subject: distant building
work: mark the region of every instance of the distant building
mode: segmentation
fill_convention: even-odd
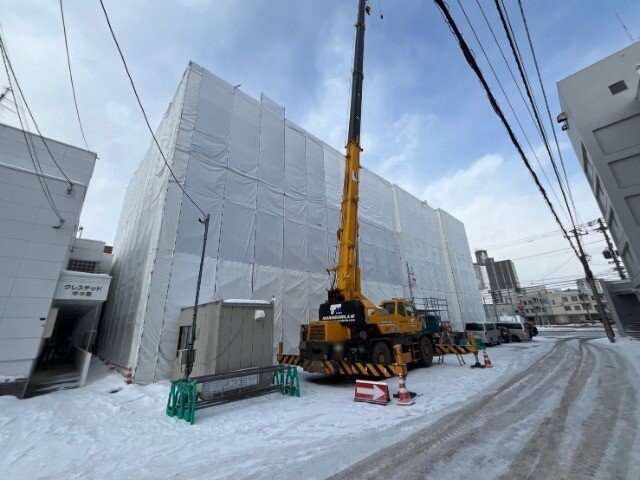
[[[604,217],[630,278],[627,289],[616,281],[616,295],[640,295],[640,42],[637,42],[558,82],[558,91],[563,111],[558,118],[563,124]],[[621,326],[620,319],[614,311],[617,323]]]
[[[495,261],[492,257],[488,257],[486,250],[478,250],[475,252],[476,258],[476,266],[485,268],[481,270],[486,270],[486,277],[489,282],[489,289],[493,290],[510,289],[515,290],[520,288],[520,284],[513,261],[507,260]]]
[[[595,299],[590,290],[549,288],[544,285],[521,288],[518,297],[518,304],[522,306],[526,317],[538,324],[547,325],[555,325],[600,322],[600,316],[596,309]],[[603,298],[606,312],[606,303]]]
[[[0,123],[0,394],[11,394],[21,397],[25,394],[37,394],[59,373],[65,377],[65,382],[57,381],[59,389],[79,385],[86,370],[102,304],[106,299],[111,278],[109,274],[112,255],[105,253],[105,243],[76,238],[79,217],[96,158],[94,153],[25,132]]]
[[[476,262],[474,266],[479,287],[482,292],[489,292],[491,298],[491,302],[496,304],[505,303],[512,303],[512,300],[516,298],[515,293],[520,289],[520,285],[513,260],[507,260],[496,261],[491,257],[489,257],[486,250],[475,250]]]

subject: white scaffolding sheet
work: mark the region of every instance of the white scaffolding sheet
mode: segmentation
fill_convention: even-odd
[[[204,211],[211,215],[200,301],[231,298],[274,299],[275,340],[283,340],[286,352],[297,352],[300,325],[316,319],[318,306],[325,299],[329,281],[326,268],[335,264],[345,156],[285,118],[284,109],[264,95],[257,101],[192,62],[159,128],[158,137],[179,181]],[[169,176],[155,147],[150,147],[127,191],[115,244],[114,278],[98,349],[114,361],[135,368],[135,382],[148,383],[169,377],[177,351],[179,309],[193,305],[203,231],[196,210]],[[370,171],[362,169],[359,212],[360,228],[359,254],[364,293],[373,300],[409,296],[407,269],[410,265],[417,278],[413,296],[445,298],[456,307],[451,319],[459,330],[463,321],[479,320],[482,307],[463,225],[443,212],[434,209]]]

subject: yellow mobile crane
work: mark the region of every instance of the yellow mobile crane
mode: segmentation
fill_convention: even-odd
[[[338,265],[327,270],[335,275],[326,301],[319,306],[319,320],[301,327],[300,356],[278,353],[279,362],[302,366],[307,371],[314,371],[331,374],[362,375],[384,377],[401,374],[406,363],[417,361],[428,367],[432,362],[435,347],[434,335],[426,330],[412,301],[407,299],[393,298],[376,305],[364,296],[361,290],[361,276],[358,259],[358,216],[360,157],[361,148],[360,143],[365,19],[370,9],[366,0],[358,0],[354,62],[351,93],[350,114],[340,225],[338,232]],[[438,344],[436,353],[469,353],[470,349],[450,345],[445,346]],[[455,349],[447,351],[444,347]]]

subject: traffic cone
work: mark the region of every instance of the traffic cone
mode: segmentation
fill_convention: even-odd
[[[397,404],[401,406],[406,406],[413,405],[415,402],[411,397],[409,392],[406,387],[404,375],[399,375],[399,383],[398,400]]]
[[[489,368],[493,367],[493,365],[485,349],[483,352],[483,356],[484,366],[485,368]]]

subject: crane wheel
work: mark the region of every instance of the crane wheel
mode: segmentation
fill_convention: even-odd
[[[384,342],[380,341],[380,342],[375,343],[371,351],[371,361],[375,363],[379,363],[388,364],[392,363],[392,357],[391,352],[388,345]]]
[[[431,340],[428,336],[424,336],[420,338],[419,342],[420,362],[423,366],[428,367],[432,364],[434,348]]]

